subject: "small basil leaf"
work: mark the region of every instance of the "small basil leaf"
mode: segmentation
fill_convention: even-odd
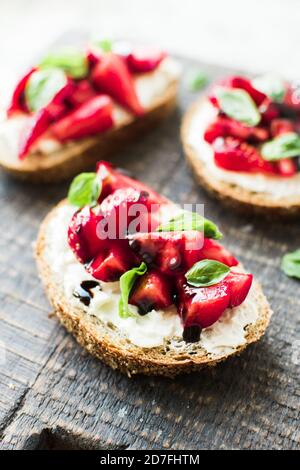
[[[123,274],[120,278],[120,285],[121,295],[119,303],[119,316],[122,318],[127,318],[131,316],[136,316],[130,311],[129,307],[128,302],[131,291],[137,278],[145,274],[147,270],[147,266],[143,261],[140,266],[131,269]]]
[[[209,238],[218,239],[222,238],[222,234],[214,223],[195,212],[184,211],[169,221],[161,225],[157,228],[157,231],[183,231],[194,230],[204,232],[205,237]]]
[[[89,71],[88,66],[88,62],[84,52],[79,49],[71,47],[66,47],[50,53],[41,61],[40,66],[42,68],[58,68],[64,70],[67,75],[75,79],[81,79],[87,76]]]
[[[106,53],[111,52],[113,49],[113,44],[111,40],[107,39],[103,39],[96,42],[96,45],[101,48],[102,51]]]
[[[205,259],[194,264],[190,270],[185,274],[188,284],[197,287],[205,287],[213,285],[218,283],[224,279],[228,274],[230,272],[230,268],[226,265],[217,261]]]
[[[295,157],[300,155],[300,135],[294,132],[288,132],[290,133],[283,134],[270,141],[269,141],[262,145],[261,150],[261,154],[264,159],[270,161],[276,161],[281,159]]]
[[[234,119],[248,126],[255,126],[259,123],[261,118],[260,114],[256,105],[250,96],[245,90],[239,89],[231,89],[220,87],[216,88],[216,96],[220,107],[225,114]]]
[[[258,90],[266,94],[272,101],[277,102],[282,102],[285,94],[285,81],[278,77],[271,75],[266,75],[255,78],[252,82],[254,87]]]
[[[82,173],[74,178],[69,189],[68,195],[68,199],[71,204],[80,207],[87,205],[92,205],[96,203],[98,199],[101,192],[101,182],[98,177],[96,173],[92,172],[88,173]]]
[[[286,275],[290,277],[294,277],[295,278],[300,279],[300,249],[299,249],[295,251],[287,254],[283,256],[281,266],[281,268]]]
[[[25,88],[25,99],[28,107],[30,111],[34,112],[38,111],[48,105],[52,100],[55,95],[66,85],[67,81],[65,73],[59,69],[55,69],[41,70],[37,70],[30,76]]]
[[[198,71],[194,71],[189,74],[188,79],[188,87],[190,91],[194,92],[198,91],[202,89],[207,85],[209,81],[208,77],[203,71],[199,70]]]

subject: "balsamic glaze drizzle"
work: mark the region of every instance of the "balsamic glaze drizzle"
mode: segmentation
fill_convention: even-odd
[[[191,343],[198,342],[200,338],[201,331],[201,327],[197,326],[198,325],[194,325],[189,327],[184,328],[183,335],[183,340],[187,343]]]
[[[87,280],[81,282],[80,286],[73,291],[73,296],[79,299],[85,306],[89,306],[90,302],[93,297],[94,294],[91,290],[96,287],[100,287],[100,283],[97,281],[91,280]]]

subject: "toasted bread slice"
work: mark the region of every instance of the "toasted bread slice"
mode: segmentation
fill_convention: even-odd
[[[0,167],[7,172],[16,177],[38,183],[43,182],[57,182],[73,176],[83,171],[94,167],[95,163],[100,159],[107,159],[118,151],[124,148],[124,144],[132,142],[148,130],[154,127],[162,120],[172,112],[176,105],[176,101],[178,85],[178,81],[174,78],[162,96],[157,96],[146,110],[145,115],[137,118],[135,116],[128,113],[122,125],[118,125],[110,130],[95,137],[86,138],[64,145],[59,149],[52,152],[46,155],[37,152],[20,161],[16,153],[10,152],[0,151]]]
[[[111,367],[131,376],[137,374],[172,376],[182,373],[186,373],[199,370],[207,366],[212,366],[232,355],[239,353],[250,344],[256,341],[264,334],[271,315],[271,310],[259,284],[255,283],[251,289],[251,304],[249,308],[255,308],[257,313],[254,321],[242,328],[243,341],[235,347],[220,352],[210,353],[204,348],[200,341],[196,343],[187,344],[180,338],[165,339],[161,346],[148,348],[140,347],[130,342],[126,334],[111,323],[105,323],[97,317],[89,314],[79,302],[77,307],[67,299],[63,285],[49,260],[49,250],[53,249],[53,239],[50,228],[59,217],[59,211],[67,204],[64,200],[50,212],[41,225],[36,247],[36,257],[40,275],[46,291],[48,298],[52,305],[56,314],[64,326],[74,335],[77,340],[85,349]]]
[[[197,181],[202,186],[211,194],[216,197],[224,204],[245,213],[245,211],[249,213],[261,214],[272,217],[299,217],[300,213],[300,196],[284,196],[280,198],[276,197],[269,193],[251,191],[241,186],[236,183],[232,183],[215,177],[209,166],[204,155],[199,155],[199,151],[190,143],[189,137],[192,124],[195,117],[207,103],[206,98],[201,98],[194,103],[186,113],[184,117],[181,129],[181,137],[187,162],[191,167]],[[198,129],[200,134],[203,129]],[[237,171],[235,175],[240,175]]]

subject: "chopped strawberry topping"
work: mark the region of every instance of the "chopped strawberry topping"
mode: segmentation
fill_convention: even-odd
[[[153,47],[148,47],[145,46],[141,47],[137,47],[128,55],[127,59],[127,63],[132,72],[138,73],[142,73],[149,72],[155,69],[161,62],[166,56],[165,52],[160,50]]]
[[[91,79],[95,87],[101,92],[107,93],[113,97],[117,101],[135,114],[140,115],[144,114],[144,110],[140,103],[136,93],[133,79],[124,61],[118,55],[111,53],[106,53],[92,70]]]
[[[246,126],[239,122],[226,117],[218,117],[216,121],[211,124],[206,130],[204,134],[204,138],[207,142],[212,143],[219,137],[225,137],[230,136],[235,137],[244,141],[245,140],[249,141],[250,140],[260,142],[265,141],[269,138],[269,133],[267,129],[260,127],[250,127]]]
[[[236,307],[244,301],[250,289],[252,282],[252,274],[236,273],[231,271],[225,279],[219,283],[210,287],[196,288],[188,285],[184,276],[178,277],[176,281],[178,296],[178,308],[185,327],[196,326],[203,328],[209,327],[218,320],[227,308],[232,307]]]
[[[225,139],[219,138],[214,142],[215,160],[216,165],[227,170],[236,171],[255,173],[277,174],[276,167],[275,165],[263,159],[255,147],[232,137],[226,137]]]
[[[165,309],[174,303],[173,296],[173,286],[170,278],[159,271],[152,269],[140,278],[136,282],[129,298],[129,303],[138,307],[140,314],[145,314],[154,309],[156,310]]]

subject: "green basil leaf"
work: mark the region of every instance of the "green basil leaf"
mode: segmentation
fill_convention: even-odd
[[[263,144],[261,148],[261,154],[264,159],[268,161],[276,161],[281,159],[295,157],[300,155],[300,135],[294,132],[288,132],[290,133],[283,134],[279,136],[274,139]]]
[[[193,92],[199,91],[205,87],[208,83],[209,81],[208,77],[203,71],[199,70],[190,73],[188,77],[188,89]]]
[[[281,266],[281,268],[286,275],[290,277],[294,277],[295,278],[300,279],[300,249],[299,249],[295,251],[287,254],[283,256]]]
[[[98,199],[101,192],[101,182],[98,177],[96,173],[92,172],[88,173],[82,173],[74,178],[69,189],[68,196],[68,201],[73,205],[80,207],[87,205],[92,205],[96,203]]]
[[[135,314],[130,311],[128,303],[130,293],[132,289],[137,278],[145,274],[147,270],[147,266],[143,261],[140,266],[131,269],[123,274],[120,278],[120,285],[121,295],[119,303],[119,316],[122,318],[127,318],[131,316],[135,316]]]
[[[266,94],[272,101],[277,102],[282,102],[285,94],[285,84],[284,80],[279,77],[271,75],[264,75],[254,79],[252,82],[254,87],[258,90]]]
[[[41,61],[40,66],[42,68],[58,68],[63,70],[70,77],[76,79],[81,79],[87,76],[89,71],[87,58],[82,50],[72,47],[66,47],[60,49],[56,51],[51,52]]]
[[[188,283],[189,284],[196,287],[205,287],[213,285],[218,283],[224,279],[228,274],[230,272],[230,268],[226,265],[217,261],[205,259],[198,262],[193,265],[185,275]]]
[[[256,126],[260,122],[261,116],[256,105],[250,96],[245,90],[239,89],[230,89],[222,87],[217,87],[216,92],[216,96],[220,107],[225,114],[234,119],[248,126]]]
[[[43,108],[49,104],[52,100],[55,95],[66,85],[67,81],[66,75],[62,70],[53,68],[55,69],[41,70],[37,70],[30,76],[25,88],[25,99],[28,106],[29,110],[35,112]]]
[[[96,45],[101,48],[102,51],[106,53],[111,52],[112,52],[113,48],[113,44],[111,40],[107,39],[101,39],[103,40],[96,41]]]
[[[199,231],[204,232],[205,237],[209,238],[218,239],[222,239],[222,234],[214,223],[195,212],[183,211],[169,221],[161,225],[157,229],[157,231],[182,231],[195,230]]]

